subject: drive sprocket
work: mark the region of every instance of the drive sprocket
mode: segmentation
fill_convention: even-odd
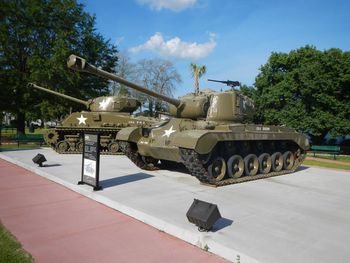
[[[52,129],[48,130],[45,134],[44,132],[44,138],[45,142],[49,145],[54,145],[58,142],[59,136],[59,135],[56,130]]]

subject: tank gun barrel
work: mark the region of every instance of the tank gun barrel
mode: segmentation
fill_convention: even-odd
[[[153,97],[163,100],[177,107],[181,104],[180,100],[175,99],[155,92],[134,83],[117,76],[116,75],[103,70],[96,67],[90,64],[84,59],[75,55],[70,55],[67,61],[67,66],[72,69],[78,71],[90,73],[99,76],[103,77],[107,79],[115,81],[133,89],[146,94]]]
[[[45,88],[39,86],[33,83],[28,83],[28,85],[26,86],[30,87],[46,92],[54,95],[59,96],[72,101],[85,105],[88,109],[89,107],[89,102],[72,97],[55,91]]]
[[[233,88],[237,86],[239,86],[242,84],[238,81],[230,81],[232,80],[222,81],[218,80],[208,79],[208,81],[217,82],[225,84],[228,86],[232,87]]]

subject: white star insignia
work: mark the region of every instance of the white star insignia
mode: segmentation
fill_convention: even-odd
[[[81,114],[82,115],[78,118],[76,119],[79,121],[79,125],[82,124],[86,125],[86,120],[88,119]]]
[[[103,101],[98,103],[100,104],[99,107],[101,110],[106,110],[108,106],[112,101],[112,98],[106,98],[108,99],[103,99]]]
[[[172,133],[176,132],[176,130],[173,130],[173,126],[171,126],[170,129],[164,131],[164,135],[163,133],[162,137],[167,136],[169,138]]]

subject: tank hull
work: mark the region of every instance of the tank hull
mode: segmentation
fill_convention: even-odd
[[[140,117],[134,117],[129,114],[101,112],[75,112],[70,115],[63,121],[61,126],[48,130],[44,135],[45,142],[58,153],[67,154],[82,153],[83,149],[83,135],[87,132],[99,133],[101,137],[100,140],[100,148],[102,154],[121,154],[121,152],[116,137],[117,133],[124,127],[134,126],[135,127],[147,127],[154,123],[155,119]]]
[[[158,160],[162,163],[174,162],[183,164],[193,176],[202,182],[215,185],[225,185],[290,173],[294,172],[304,159],[306,151],[309,147],[309,143],[306,137],[292,129],[277,126],[238,124],[228,124],[212,125],[208,122],[174,118],[164,126],[147,130],[132,128],[123,129],[117,136],[117,140],[123,145],[122,149],[128,157],[140,167],[146,169],[159,165]]]

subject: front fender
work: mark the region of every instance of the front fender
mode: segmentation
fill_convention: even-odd
[[[121,129],[117,134],[116,139],[118,141],[126,141],[133,142],[137,143],[140,138],[141,138],[142,134],[141,128],[137,127],[129,127]]]
[[[193,130],[191,131],[183,131],[179,133],[174,136],[173,145],[178,147],[192,149],[196,151],[197,153],[202,154],[206,154],[210,152],[215,146],[217,144],[218,140],[217,136],[204,130]]]

